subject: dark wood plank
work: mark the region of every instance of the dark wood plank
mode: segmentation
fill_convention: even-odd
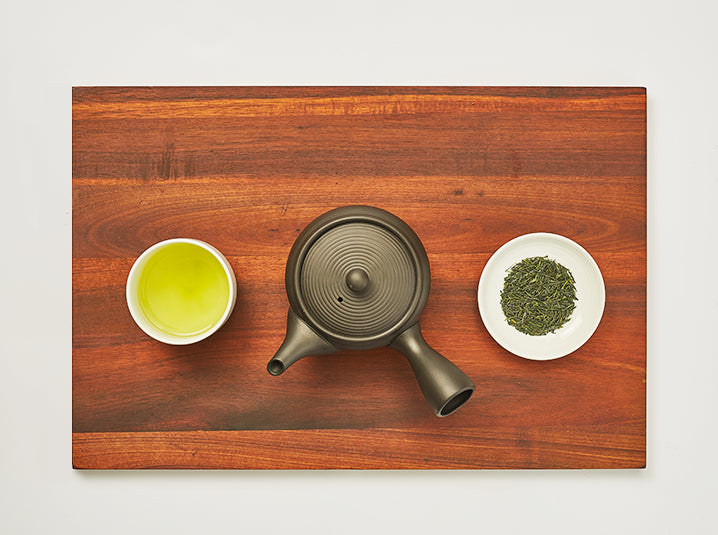
[[[430,431],[410,431],[393,429],[347,430],[260,431],[137,433],[82,433],[73,435],[73,460],[75,468],[152,469],[202,467],[216,469],[243,467],[250,469],[465,469],[479,467],[490,469],[524,468],[637,468],[645,465],[641,422],[624,422],[622,435],[611,429],[588,425],[567,433],[565,428],[542,428],[534,426],[525,428],[481,429],[472,428],[454,429],[450,435]]]
[[[358,468],[481,467],[636,467],[645,464],[646,216],[645,90],[636,88],[74,88],[73,97],[73,461],[76,467],[353,467]],[[470,375],[478,387],[473,399],[455,415],[439,420],[427,409],[404,357],[388,349],[305,358],[279,379],[268,375],[264,366],[283,339],[287,304],[283,286],[284,262],[295,237],[308,222],[330,208],[355,203],[373,204],[398,214],[417,231],[429,254],[433,287],[421,321],[426,339]],[[482,268],[494,250],[516,235],[537,231],[556,232],[578,241],[594,255],[606,280],[607,302],[604,318],[593,338],[575,354],[552,362],[525,361],[504,351],[490,337],[480,321],[475,292]],[[132,322],[124,301],[124,284],[134,258],[153,242],[176,236],[196,237],[214,244],[227,255],[238,277],[239,299],[230,321],[210,340],[188,347],[166,346],[148,339]]]

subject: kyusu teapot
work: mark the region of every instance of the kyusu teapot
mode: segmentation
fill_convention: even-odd
[[[345,206],[323,214],[313,221],[300,233],[289,254],[285,275],[286,290],[290,306],[285,340],[267,366],[269,374],[280,375],[299,359],[311,355],[327,354],[346,349],[360,350],[388,346],[402,352],[409,361],[424,396],[437,416],[446,416],[454,412],[469,399],[475,388],[471,380],[456,366],[429,346],[423,338],[418,320],[427,300],[430,287],[430,266],[425,250],[417,235],[405,222],[387,211],[367,206]]]

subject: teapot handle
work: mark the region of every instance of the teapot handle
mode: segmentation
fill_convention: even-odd
[[[475,387],[471,380],[456,366],[428,345],[424,339],[418,322],[400,334],[389,346],[401,352],[407,357],[416,377],[417,381],[424,396],[436,415],[440,417],[446,416],[454,412],[470,398],[474,391]]]

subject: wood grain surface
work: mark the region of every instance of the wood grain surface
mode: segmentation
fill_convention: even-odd
[[[646,465],[646,96],[644,88],[269,87],[127,88],[73,88],[73,467],[84,468],[634,468]],[[283,340],[288,305],[284,288],[284,268],[289,249],[300,231],[319,214],[346,204],[369,204],[391,211],[412,226],[428,251],[433,286],[420,322],[427,342],[469,374],[477,388],[471,400],[451,417],[436,418],[423,399],[405,357],[388,348],[304,358],[278,378],[268,375],[265,366]],[[477,282],[489,257],[503,243],[524,233],[554,232],[575,240],[593,255],[606,283],[606,311],[594,336],[575,353],[554,361],[535,362],[514,356],[495,343],[481,322],[476,299]],[[238,301],[229,322],[211,338],[190,346],[168,346],[150,339],[133,323],[125,302],[124,287],[132,262],[149,245],[170,237],[193,237],[212,243],[227,256],[238,278]]]

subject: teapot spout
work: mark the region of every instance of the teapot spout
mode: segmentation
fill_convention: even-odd
[[[306,356],[334,353],[337,349],[317,334],[289,308],[286,335],[282,344],[274,356],[267,365],[267,369],[270,374],[276,376],[282,374],[287,368],[300,359]]]

